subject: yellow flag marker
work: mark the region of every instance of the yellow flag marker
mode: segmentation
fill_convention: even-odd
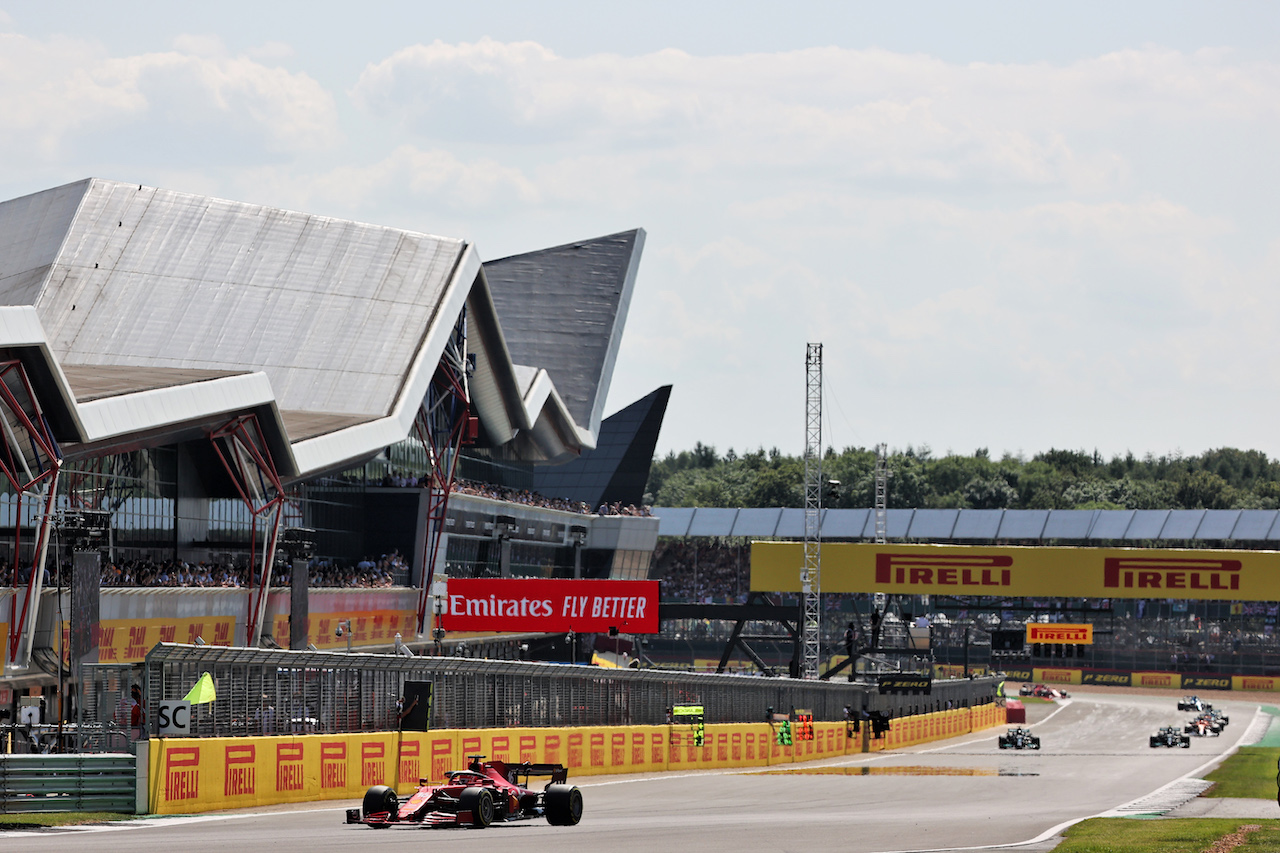
[[[215,701],[216,697],[216,691],[211,674],[205,671],[184,699],[194,704],[201,704]]]

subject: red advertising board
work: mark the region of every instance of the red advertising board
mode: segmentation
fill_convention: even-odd
[[[441,625],[449,631],[575,632],[605,632],[614,627],[624,633],[658,633],[658,611],[659,583],[655,581],[538,579],[470,579],[450,578]]]

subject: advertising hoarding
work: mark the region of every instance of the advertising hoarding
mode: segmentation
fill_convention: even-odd
[[[608,632],[612,627],[623,633],[658,633],[658,581],[541,579],[519,578],[449,578],[441,625],[449,631],[556,632]]]
[[[824,542],[822,549],[822,587],[824,593],[875,592],[896,594],[965,595],[1008,597],[1161,598],[1243,601],[1280,601],[1280,551],[928,545]],[[751,563],[751,590],[765,592],[799,592],[803,542],[752,542]]]

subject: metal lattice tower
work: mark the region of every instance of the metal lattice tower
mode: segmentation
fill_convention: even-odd
[[[817,679],[820,655],[821,583],[821,537],[820,530],[823,488],[821,419],[822,411],[822,343],[809,343],[806,349],[806,383],[807,387],[804,471],[804,509],[805,513],[804,560],[800,578],[803,600],[802,651],[801,674],[804,679]]]
[[[887,444],[881,443],[876,446],[875,481],[875,543],[880,544],[885,544],[887,540],[887,489],[888,477],[887,454]]]

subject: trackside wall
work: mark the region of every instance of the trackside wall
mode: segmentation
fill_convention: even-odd
[[[594,775],[742,767],[766,767],[907,746],[952,737],[1004,723],[1003,708],[987,705],[895,719],[885,739],[869,740],[865,728],[855,734],[842,722],[814,722],[812,739],[780,745],[774,729],[767,723],[707,724],[702,745],[695,744],[694,730],[686,726],[610,726],[571,728],[509,728],[262,737],[151,739],[148,760],[148,812],[155,814],[186,813],[319,800],[361,798],[369,785],[392,784],[403,794],[411,791],[421,778],[439,782],[449,770],[464,768],[468,755],[480,754],[508,762],[560,763],[569,768],[570,778]]]
[[[1222,673],[1183,673],[1164,671],[1099,670],[1095,669],[1062,667],[1035,667],[1031,668],[1009,668],[1004,671],[1005,680],[1070,685],[1099,685],[1129,687],[1149,687],[1191,690],[1224,690],[1280,692],[1280,676],[1245,676]]]

